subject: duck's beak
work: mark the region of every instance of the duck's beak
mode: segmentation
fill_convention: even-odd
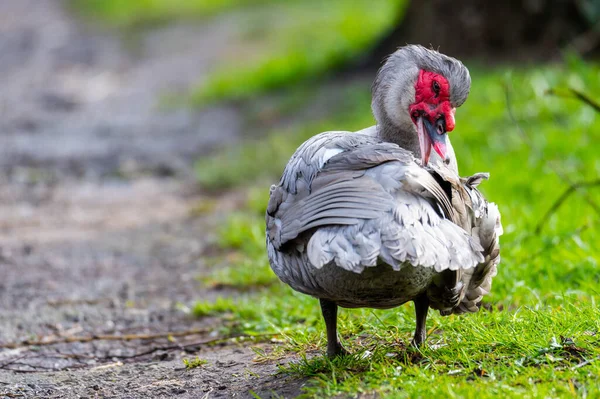
[[[447,135],[444,118],[439,118],[434,124],[426,117],[418,117],[417,124],[417,131],[419,139],[422,163],[426,166],[428,164],[432,147],[440,157],[444,160],[446,159],[447,143]]]

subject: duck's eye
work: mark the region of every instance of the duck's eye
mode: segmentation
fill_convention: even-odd
[[[435,97],[438,97],[440,92],[440,86],[438,82],[437,81],[433,81],[432,86],[432,88],[435,94]]]

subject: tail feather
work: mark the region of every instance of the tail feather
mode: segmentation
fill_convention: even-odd
[[[488,203],[483,200],[480,209],[480,217],[475,220],[477,225],[473,230],[483,249],[483,253],[485,257],[484,261],[471,270],[466,271],[464,281],[468,284],[464,297],[458,305],[453,311],[453,313],[477,312],[483,297],[491,292],[492,280],[497,274],[497,266],[500,261],[500,251],[499,238],[503,233],[500,215],[498,208],[495,203]],[[482,200],[484,198],[478,193]]]

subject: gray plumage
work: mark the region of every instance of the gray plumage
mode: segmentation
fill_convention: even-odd
[[[465,197],[461,200],[465,205],[469,214],[467,219],[471,222],[464,227],[472,236],[478,240],[483,249],[484,261],[479,263],[474,269],[467,270],[461,278],[466,288],[465,294],[458,306],[453,309],[453,313],[477,312],[484,295],[488,294],[491,290],[492,279],[497,275],[497,266],[500,261],[499,237],[503,234],[499,209],[496,204],[487,202],[481,193],[476,188],[481,181],[488,178],[487,174],[480,173],[467,178],[461,179],[460,183],[452,186],[463,193],[454,192],[454,198]]]
[[[428,167],[422,166],[408,137],[416,134],[414,126],[402,129],[401,117],[390,118],[385,108],[387,99],[395,97],[397,113],[409,103],[400,97],[409,93],[417,74],[394,69],[400,64],[411,70],[427,67],[444,74],[452,85],[463,85],[451,90],[451,100],[460,105],[466,98],[470,84],[468,72],[460,62],[419,46],[407,46],[391,56],[380,72],[374,86],[373,106],[378,125],[360,132],[327,132],[314,136],[299,147],[288,163],[278,185],[272,186],[266,215],[268,255],[272,269],[279,278],[296,290],[320,298],[328,334],[328,355],[339,354],[342,349],[335,335],[336,306],[389,308],[414,300],[417,307],[417,330],[414,341],[418,346],[425,338],[425,319],[429,305],[445,314],[477,311],[482,297],[489,292],[499,259],[498,237],[502,234],[498,209],[481,195],[476,186],[488,175],[480,174],[464,179],[459,178],[453,154],[451,162],[446,166],[437,159]],[[382,128],[382,124],[391,123],[395,128]],[[400,94],[391,95],[388,90],[397,90]],[[394,140],[387,136],[393,132]]]

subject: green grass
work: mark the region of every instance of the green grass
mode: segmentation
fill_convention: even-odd
[[[269,285],[275,281],[274,276],[269,267],[267,259],[264,255],[264,230],[258,220],[265,218],[255,213],[234,213],[220,229],[218,246],[222,251],[226,251],[224,255],[218,256],[213,259],[213,266],[214,272],[202,278],[203,283],[211,286],[224,287],[232,287],[240,289],[253,288]]]
[[[207,17],[232,8],[244,6],[253,6],[268,2],[270,0],[124,0],[70,0],[72,8],[89,18],[98,19],[107,24],[123,28],[133,28],[139,26],[152,24],[174,19],[186,19]]]
[[[393,311],[343,310],[339,318],[342,341],[355,355],[331,361],[322,356],[321,351],[326,344],[317,301],[280,286],[275,286],[260,295],[246,296],[239,300],[223,299],[214,305],[228,314],[227,320],[240,322],[239,329],[248,334],[278,332],[286,342],[274,352],[262,355],[266,360],[292,356],[297,359],[279,370],[286,375],[311,378],[305,393],[307,397],[329,397],[345,393],[374,392],[381,394],[396,392],[397,397],[419,397],[423,395],[494,398],[501,394],[511,397],[562,397],[575,389],[581,394],[586,389],[591,398],[597,392],[596,379],[600,371],[599,346],[600,312],[595,302],[575,296],[563,296],[551,306],[540,301],[509,311],[482,311],[476,315],[443,317],[432,315],[429,321],[430,333],[428,345],[420,352],[405,348],[414,328],[412,308],[405,306]],[[200,316],[207,313],[206,304],[199,304],[195,310]]]
[[[233,60],[230,66],[224,65],[211,75],[193,93],[192,102],[199,106],[215,101],[248,99],[260,93],[301,82],[339,68],[363,52],[395,22],[406,4],[406,0],[381,0],[375,4],[369,0],[339,0],[328,2],[310,0],[302,2],[291,2],[268,5],[269,12],[252,24],[253,28],[248,32],[248,36],[253,37],[250,49],[268,49],[268,51],[253,50],[249,53],[258,53],[255,58]]]
[[[428,345],[420,353],[406,348],[414,329],[413,307],[408,305],[386,311],[363,309],[341,311],[339,329],[344,343],[355,355],[330,361],[321,355],[326,343],[318,302],[277,282],[270,272],[264,249],[264,210],[268,195],[268,184],[262,183],[266,177],[275,182],[295,148],[309,136],[328,129],[356,130],[371,124],[368,87],[352,87],[334,116],[283,132],[277,130],[260,143],[252,143],[234,150],[220,176],[229,185],[256,183],[244,212],[232,215],[220,234],[221,247],[239,252],[244,260],[230,263],[226,276],[215,274],[212,278],[253,286],[260,280],[264,287],[257,292],[241,294],[240,298],[221,299],[215,303],[199,302],[194,310],[197,315],[220,314],[247,333],[279,333],[285,342],[262,356],[267,360],[290,356],[296,359],[280,370],[287,375],[310,378],[305,390],[305,397],[342,397],[374,394],[394,398],[424,397],[476,398],[595,397],[600,395],[597,380],[600,370],[600,314],[598,298],[600,252],[596,248],[600,238],[599,218],[579,193],[572,196],[549,220],[539,236],[532,231],[567,185],[551,170],[550,163],[575,182],[597,179],[600,171],[596,142],[600,137],[600,115],[578,101],[545,95],[547,88],[578,87],[595,98],[600,91],[600,68],[574,60],[566,65],[510,70],[473,69],[473,85],[469,101],[456,112],[457,126],[451,135],[463,175],[481,171],[491,171],[491,179],[480,187],[500,207],[506,234],[502,237],[502,261],[491,295],[485,299],[492,309],[461,316],[442,317],[430,312]],[[526,145],[513,121],[508,116],[504,88],[508,87],[511,107],[520,126],[532,138],[533,148]],[[586,191],[590,198],[600,204],[600,186]],[[223,164],[217,159],[203,161],[217,171]]]

